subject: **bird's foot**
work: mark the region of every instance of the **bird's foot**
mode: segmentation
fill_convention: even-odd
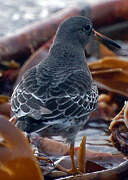
[[[79,170],[78,168],[73,168],[69,170],[67,170],[68,175],[69,174],[76,175],[78,174],[82,174]]]
[[[82,176],[83,172],[80,171],[79,168],[75,168],[69,169],[64,168],[60,165],[57,166],[57,167],[60,171],[65,172],[70,175],[74,175],[81,174]]]
[[[68,174],[73,175],[79,174],[79,173],[78,169],[74,167],[75,168],[69,169],[67,169],[63,167],[59,164],[56,166],[60,171],[65,172]]]

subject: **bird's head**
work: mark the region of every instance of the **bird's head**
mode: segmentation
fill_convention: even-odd
[[[68,42],[78,45],[79,43],[84,49],[86,45],[89,41],[91,37],[95,36],[97,40],[99,40],[103,42],[105,44],[111,44],[109,45],[119,48],[121,47],[114,41],[104,36],[97,32],[93,29],[92,23],[89,18],[80,16],[74,16],[67,19],[61,23],[56,34],[56,39],[59,40],[63,41],[63,39],[65,43]]]
[[[91,21],[87,18],[86,18],[79,16],[74,16],[72,17],[68,19],[67,19],[61,23],[59,27],[56,35],[57,39],[62,40],[64,40],[77,45],[79,44],[83,46],[81,47],[85,47],[85,46],[88,42],[93,33],[93,30]]]

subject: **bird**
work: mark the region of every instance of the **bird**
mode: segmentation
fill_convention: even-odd
[[[75,139],[77,134],[84,126],[87,122],[92,111],[96,110],[98,99],[98,90],[96,85],[92,78],[92,76],[88,67],[84,51],[87,44],[94,36],[98,39],[106,42],[118,48],[121,48],[117,43],[110,39],[96,32],[93,28],[92,22],[89,18],[81,16],[73,16],[63,21],[61,24],[60,24],[56,33],[55,37],[48,54],[47,58],[35,66],[27,70],[24,74],[21,80],[14,90],[11,99],[11,107],[14,114],[17,118],[16,126],[29,134],[34,132],[38,133],[42,136],[48,136],[59,135],[65,138],[68,144],[69,142],[71,153],[74,147]],[[71,172],[76,169],[72,155],[72,168]]]

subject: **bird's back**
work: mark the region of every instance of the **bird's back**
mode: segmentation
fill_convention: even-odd
[[[26,73],[21,81],[16,88],[12,96],[12,109],[16,114],[16,115],[22,122],[25,116],[25,120],[24,127],[21,128],[27,132],[28,127],[31,123],[30,131],[34,131],[41,128],[43,124],[48,125],[62,124],[62,126],[67,126],[74,123],[78,126],[78,125],[82,119],[82,124],[84,124],[84,117],[88,116],[91,111],[95,110],[97,102],[97,98],[98,96],[96,87],[86,74],[86,72],[82,70],[68,70],[65,72],[52,73],[45,69],[46,67],[40,72],[38,70],[39,66],[35,66]],[[33,127],[31,122],[35,124]],[[25,124],[28,124],[26,129]]]

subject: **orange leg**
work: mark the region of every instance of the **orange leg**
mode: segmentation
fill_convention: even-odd
[[[86,169],[85,165],[86,161],[85,163],[86,157],[86,146],[85,148],[86,142],[86,136],[84,136],[80,145],[79,153],[78,166],[78,171],[81,173],[85,173],[85,167]]]
[[[74,155],[74,143],[71,143],[70,148],[70,156],[72,164],[72,169],[68,170],[67,169],[67,173],[72,174],[78,174],[78,171],[75,164]]]
[[[72,169],[67,169],[62,167],[60,164],[58,165],[57,166],[58,169],[69,174],[78,174],[79,173],[76,167],[74,157],[74,143],[71,143],[70,148],[70,156],[72,164]]]
[[[86,152],[85,144],[86,142],[86,136],[84,136],[80,145],[79,153],[78,166],[78,170],[76,167],[74,159],[74,144],[72,143],[70,147],[70,156],[72,164],[72,169],[69,170],[64,168],[60,165],[56,166],[59,167],[57,168],[64,172],[67,172],[69,174],[81,174],[85,173],[85,168]]]

